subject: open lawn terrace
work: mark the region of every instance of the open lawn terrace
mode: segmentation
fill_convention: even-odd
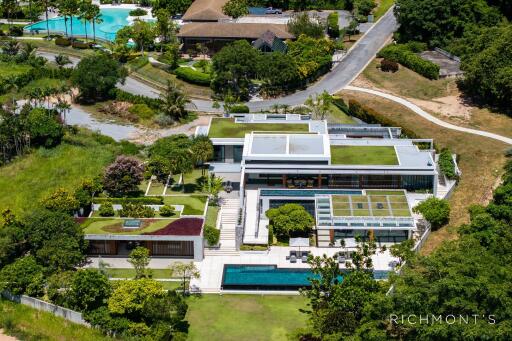
[[[331,156],[331,164],[360,165],[398,165],[399,163],[394,147],[390,146],[330,146]]]
[[[286,123],[286,121],[273,123],[237,123],[234,118],[212,118],[208,133],[209,138],[242,138],[247,134],[256,131],[271,132],[304,133],[310,132],[309,124],[307,122],[303,123]]]

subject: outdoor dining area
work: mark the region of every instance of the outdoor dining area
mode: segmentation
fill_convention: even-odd
[[[313,178],[288,178],[286,181],[286,187],[290,189],[299,188],[301,189],[306,188],[314,188],[315,184],[315,179]]]
[[[288,256],[286,256],[286,260],[289,260],[291,264],[292,263],[297,263],[297,261],[300,261],[302,263],[307,263],[308,257],[310,253],[310,251],[303,251],[291,250]]]

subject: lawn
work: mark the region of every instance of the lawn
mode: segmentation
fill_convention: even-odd
[[[209,131],[209,138],[243,138],[248,133],[255,131],[282,132],[309,132],[309,124],[297,124],[275,123],[235,123],[233,118],[212,118],[211,125]]]
[[[308,316],[298,310],[306,308],[306,299],[301,296],[244,295],[203,295],[198,297],[190,297],[188,301],[189,307],[186,318],[190,324],[189,335],[189,340],[222,340],[226,341],[233,340],[286,340],[288,334],[297,329],[305,326]]]
[[[375,20],[377,20],[386,13],[389,8],[394,4],[394,0],[378,0],[378,5],[374,11],[373,15],[374,13]]]
[[[401,65],[398,71],[394,73],[381,71],[378,67],[381,59],[374,59],[363,72],[359,80],[364,80],[364,77],[376,87],[401,96],[426,100],[451,95],[456,89],[456,84],[454,79],[448,79],[430,80]]]
[[[168,219],[142,220],[142,226],[139,228],[133,228],[126,229],[122,227],[124,219],[90,218],[82,224],[85,234],[112,234],[135,235],[157,231],[165,227],[177,219]]]
[[[332,195],[332,202],[333,214],[336,216],[388,216],[407,217],[411,215],[407,201],[407,199],[403,191],[367,191],[371,193],[379,193],[375,195]]]
[[[30,82],[25,86],[18,91],[12,91],[7,93],[0,96],[0,103],[4,103],[7,101],[12,101],[13,98],[17,100],[25,98],[35,89],[43,89],[47,88],[52,89],[61,89],[65,84],[66,86],[66,81],[58,79],[48,78],[42,78],[40,79],[34,80]]]
[[[168,205],[184,205],[184,209],[181,215],[202,215],[204,211],[206,202],[207,200],[207,196],[195,195],[185,196],[187,195],[180,196],[164,196],[164,203]]]
[[[135,277],[135,270],[132,268],[107,268],[108,275],[112,278],[126,278],[130,279]],[[157,279],[168,279],[172,278],[170,273],[170,269],[151,269],[152,278]]]
[[[215,206],[209,206],[207,212],[205,221],[205,225],[213,227],[216,227],[216,223],[219,211],[219,207]]]
[[[394,147],[388,146],[331,146],[331,164],[354,165],[399,165]]]
[[[327,115],[327,119],[328,123],[341,124],[355,124],[355,122],[352,117],[351,117],[344,112],[339,108],[333,104],[332,105],[331,103],[329,112]]]
[[[5,62],[0,62],[0,77],[6,79],[14,76],[18,76],[26,73],[32,69],[32,67],[28,65]]]
[[[39,311],[23,305],[0,299],[0,328],[4,329],[5,334],[12,335],[21,340],[48,340],[91,341],[114,340],[105,336],[99,331],[81,325],[75,324],[64,319],[47,312]]]
[[[167,195],[172,194],[179,194],[179,192],[188,193],[202,193],[201,188],[203,177],[207,175],[207,171],[204,172],[205,175],[203,175],[203,170],[200,168],[194,168],[191,173],[182,174],[184,175],[179,174],[173,175],[172,180],[172,186],[170,185],[167,190],[165,194]],[[177,183],[179,180],[182,176],[182,183],[178,185]]]
[[[494,188],[503,172],[503,166],[505,162],[504,151],[511,147],[503,143],[487,138],[446,129],[432,123],[422,118],[401,105],[376,96],[354,92],[344,91],[343,93],[346,100],[352,98],[380,113],[385,117],[394,121],[397,125],[411,130],[419,136],[426,138],[433,138],[439,149],[447,147],[460,156],[458,164],[463,174],[459,183],[449,201],[451,206],[450,223],[445,227],[433,232],[422,249],[422,253],[429,253],[438,246],[443,240],[457,238],[457,227],[469,221],[468,206],[475,204],[485,205],[491,197]],[[496,114],[492,114],[493,119],[498,115],[501,129],[512,131],[512,119]]]
[[[92,178],[101,174],[105,166],[111,163],[119,151],[115,146],[96,142],[93,138],[81,134],[83,145],[63,143],[52,149],[41,148],[0,168],[0,187],[3,193],[11,193],[0,197],[0,211],[10,207],[16,213],[32,209],[37,206],[40,200],[60,186],[72,190],[85,178]]]

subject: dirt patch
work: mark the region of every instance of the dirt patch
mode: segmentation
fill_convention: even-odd
[[[453,118],[464,121],[469,122],[471,118],[471,113],[474,108],[464,102],[464,101],[460,95],[453,95],[444,97],[436,98],[429,101],[427,100],[422,100],[411,98],[405,98],[415,104],[428,111],[438,113],[443,117],[449,118]]]
[[[4,333],[3,329],[0,329],[0,341],[18,341],[18,339],[12,336],[11,336],[4,334]]]

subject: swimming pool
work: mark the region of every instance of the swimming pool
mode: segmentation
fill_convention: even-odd
[[[103,22],[96,25],[96,37],[105,40],[114,41],[117,31],[131,23],[127,19],[129,16],[129,12],[133,9],[125,8],[105,8],[100,11]],[[65,22],[64,17],[57,17],[48,20],[50,32],[55,33],[64,33],[67,25],[68,35],[71,35],[71,21],[68,17],[67,24]],[[73,36],[85,36],[86,31],[84,22],[73,16]],[[24,30],[35,31],[42,33],[47,29],[46,21],[43,21],[26,26]],[[93,36],[93,25],[89,21],[87,24],[87,34],[91,39]]]
[[[310,278],[318,277],[312,273],[310,269],[304,268],[279,268],[275,265],[240,265],[226,264],[224,267],[222,282],[222,289],[243,290],[297,290],[301,288],[310,286]],[[380,270],[374,270],[374,279],[386,279],[388,276],[388,271]],[[342,281],[343,276],[339,276],[337,280]]]
[[[313,197],[318,194],[348,195],[361,195],[363,191],[359,190],[337,190],[333,189],[331,190],[327,189],[325,190],[319,189],[299,190],[301,189],[294,190],[288,189],[276,190],[272,189],[266,190],[268,189],[263,189],[259,191],[261,196],[273,196],[296,197]]]

